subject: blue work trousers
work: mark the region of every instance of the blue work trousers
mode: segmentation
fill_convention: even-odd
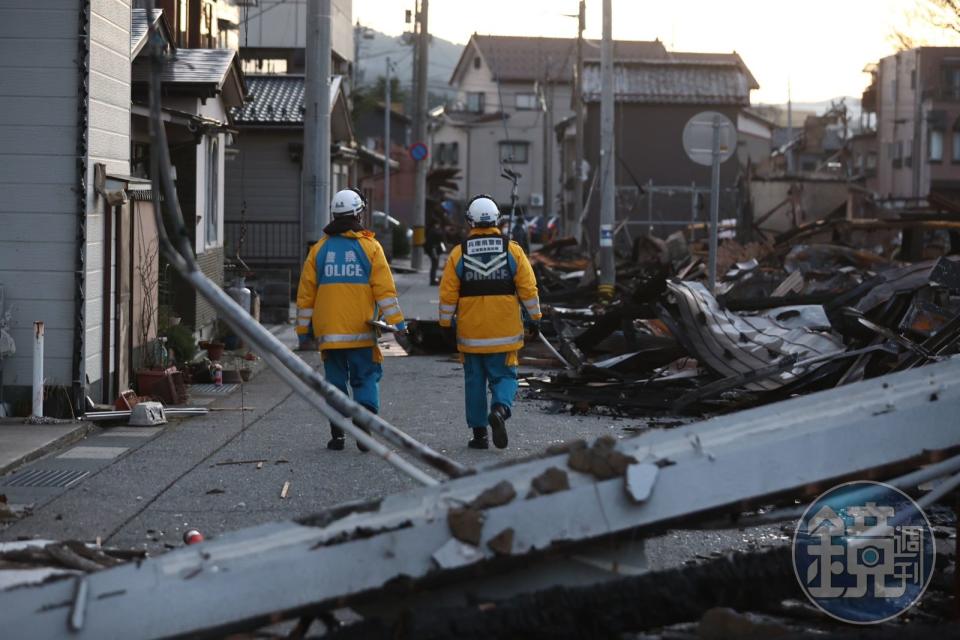
[[[371,347],[346,349],[331,349],[323,351],[323,361],[325,376],[329,382],[348,395],[348,385],[352,392],[352,399],[374,413],[378,413],[380,404],[379,399],[379,382],[382,377],[382,365],[373,359],[373,351]],[[332,434],[339,437],[343,435],[341,430],[331,425]]]
[[[465,404],[467,424],[469,428],[485,428],[488,424],[488,410],[487,387],[489,386],[491,396],[491,404],[502,404],[506,409],[509,417],[515,395],[518,388],[517,367],[506,364],[509,353],[476,354],[464,353],[463,360],[465,379]]]

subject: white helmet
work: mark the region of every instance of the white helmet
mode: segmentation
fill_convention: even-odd
[[[479,227],[486,227],[495,226],[500,216],[500,212],[498,207],[494,200],[489,195],[481,194],[474,197],[468,204],[466,215],[467,220],[472,226]]]
[[[346,216],[354,216],[359,217],[365,209],[365,203],[362,196],[357,190],[351,189],[344,189],[336,193],[331,202],[331,215],[335,218]]]

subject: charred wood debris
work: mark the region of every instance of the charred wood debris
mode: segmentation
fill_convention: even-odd
[[[593,410],[620,416],[648,418],[648,426],[668,426],[699,417],[729,412],[926,364],[958,352],[960,345],[960,255],[945,255],[941,246],[915,260],[899,259],[899,229],[887,221],[820,220],[763,242],[724,241],[718,251],[718,281],[715,294],[707,290],[706,246],[688,242],[681,231],[664,240],[650,236],[637,237],[629,251],[618,251],[616,299],[601,303],[597,298],[593,264],[571,237],[554,241],[531,254],[544,314],[543,335],[567,362],[557,359],[546,345],[528,339],[520,364],[562,370],[556,373],[524,372],[527,397],[551,402],[549,410],[583,413]],[[419,322],[416,337],[424,348],[443,349],[451,346],[435,328]]]

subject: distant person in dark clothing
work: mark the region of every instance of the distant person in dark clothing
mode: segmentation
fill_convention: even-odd
[[[439,223],[436,219],[433,219],[426,232],[425,245],[425,251],[430,261],[429,281],[431,286],[436,286],[440,283],[437,277],[437,272],[439,265],[439,258],[443,250],[443,233]]]
[[[510,235],[512,240],[518,243],[521,247],[526,255],[529,253],[529,243],[524,217],[518,214],[515,219],[513,228]]]

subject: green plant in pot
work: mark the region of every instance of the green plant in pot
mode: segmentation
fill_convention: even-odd
[[[167,348],[173,351],[176,362],[180,364],[184,364],[192,361],[197,351],[197,346],[192,330],[189,326],[179,325],[168,326],[162,333],[167,339]]]

